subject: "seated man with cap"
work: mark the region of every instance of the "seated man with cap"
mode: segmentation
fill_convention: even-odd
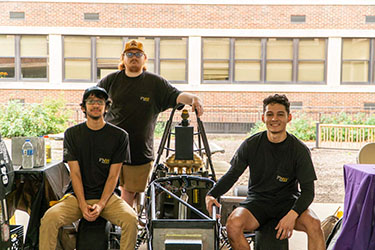
[[[85,90],[81,105],[81,109],[87,118],[86,122],[68,128],[64,135],[64,149],[63,160],[68,163],[71,173],[71,188],[67,190],[72,194],[47,210],[41,221],[39,245],[39,250],[55,250],[57,242],[58,231],[61,226],[68,225],[82,217],[89,221],[94,221],[100,216],[122,228],[120,246],[122,250],[135,248],[137,233],[137,215],[131,207],[114,192],[118,183],[118,179],[123,162],[129,162],[128,134],[124,130],[106,122],[104,116],[111,103],[105,89],[95,86]]]

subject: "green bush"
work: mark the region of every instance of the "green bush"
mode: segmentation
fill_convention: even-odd
[[[166,123],[167,122],[159,121],[156,124],[154,134],[154,136],[157,138],[161,138],[163,134]]]
[[[340,113],[332,115],[323,115],[320,120],[320,123],[325,124],[332,124],[351,125],[361,125],[365,124],[365,114],[363,113],[357,113],[353,115],[348,114],[345,112],[340,112]]]
[[[12,101],[7,104],[0,107],[0,132],[3,137],[32,136],[38,136],[63,132],[68,126],[69,117],[71,117],[71,113],[65,107],[65,102],[61,99],[47,99],[41,104],[24,104],[17,101]]]
[[[302,114],[302,115],[296,118],[292,119],[292,120],[287,127],[288,132],[289,132],[294,135],[301,140],[306,141],[316,140],[316,123],[310,118],[306,116],[308,115]]]
[[[298,138],[305,141],[316,140],[316,124],[307,114],[303,114],[298,117],[293,119],[287,126],[287,131],[293,134]],[[370,115],[367,119],[365,113],[357,113],[352,115],[344,112],[339,112],[341,113],[330,115],[323,115],[320,119],[320,124],[330,124],[353,125],[375,125],[375,117]],[[264,123],[259,120],[250,131],[250,135],[254,134],[267,129]],[[351,131],[352,135],[355,141],[357,135],[357,131]],[[330,135],[332,138],[337,137],[333,129]],[[343,139],[347,136],[345,130],[341,135]],[[369,136],[368,135],[368,131],[365,131],[365,137]]]

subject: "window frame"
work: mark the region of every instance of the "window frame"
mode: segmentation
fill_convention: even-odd
[[[2,57],[5,58],[14,58],[14,77],[12,78],[0,78],[0,82],[15,82],[19,81],[30,82],[48,82],[49,80],[49,37],[48,35],[40,34],[34,34],[30,35],[26,34],[17,34],[19,35],[11,34],[3,34],[6,35],[13,35],[14,37],[14,48],[15,50],[14,57],[6,56]],[[43,57],[44,56],[22,56],[21,58],[21,37],[23,36],[27,36],[31,37],[36,36],[43,36],[46,38],[47,48],[47,56]],[[21,59],[24,58],[29,58],[46,59],[46,78],[27,78],[22,76]]]
[[[343,85],[371,85],[375,84],[375,51],[375,38],[366,37],[362,37],[365,39],[369,39],[369,58],[368,60],[352,59],[343,59],[344,47],[344,40],[347,39],[361,39],[358,37],[344,37],[346,38],[342,38],[341,50],[341,54],[340,83]],[[368,81],[366,82],[344,82],[343,79],[343,68],[344,62],[368,62]]]
[[[159,52],[155,53],[155,65],[157,64],[157,67],[155,66],[155,72],[157,68],[157,73],[159,75],[160,75],[161,63],[163,61],[185,61],[185,80],[171,80],[167,79],[169,82],[179,84],[184,83],[188,83],[188,70],[189,72],[188,64],[189,44],[189,37],[157,37],[159,38],[155,38],[155,49]],[[186,40],[186,44],[185,59],[181,58],[161,58],[160,55],[160,46],[161,40],[178,40],[182,39],[185,38]]]
[[[327,85],[327,65],[328,43],[328,38],[324,37],[301,37],[297,38],[283,37],[202,37],[201,46],[202,47],[201,56],[201,83],[204,84],[292,84]],[[230,38],[229,47],[230,54],[228,62],[229,66],[228,80],[204,80],[204,62],[208,60],[214,60],[214,59],[206,59],[203,57],[204,51],[204,39],[208,38]],[[284,39],[292,39],[293,53],[292,59],[267,59],[267,40],[271,38]],[[324,51],[325,54],[324,59],[298,59],[299,45],[299,41],[305,39],[323,39],[325,48]],[[235,41],[243,39],[260,39],[261,44],[260,59],[235,59]],[[292,81],[268,81],[266,78],[267,62],[276,62],[279,61],[288,61],[292,62]],[[260,81],[235,81],[235,67],[236,61],[240,62],[244,61],[249,62],[260,62]],[[298,81],[299,62],[323,62],[324,60],[323,81]],[[220,61],[222,59],[215,59]]]
[[[72,37],[76,35],[73,35],[62,35],[62,79],[63,82],[93,82],[95,83],[100,80],[97,76],[97,59],[112,59],[114,58],[97,57],[97,42],[96,44],[97,37],[122,38],[123,43],[121,48],[124,48],[127,41],[134,39],[145,38],[154,40],[154,53],[155,57],[151,60],[147,59],[154,62],[154,71],[147,70],[150,72],[160,75],[160,62],[163,61],[172,60],[176,61],[176,59],[172,59],[160,58],[160,39],[179,39],[186,38],[186,59],[178,59],[185,62],[185,81],[179,81],[166,79],[170,82],[178,84],[181,83],[188,83],[188,70],[189,40],[188,36],[165,37],[143,36],[85,36],[91,38],[91,45],[90,68],[90,80],[74,79],[65,79],[65,59],[81,59],[84,57],[64,57],[64,50],[65,46],[64,39],[66,37]],[[120,60],[121,53],[120,51],[118,58]],[[149,53],[145,50],[146,54]],[[81,35],[77,35],[78,36],[83,36]]]

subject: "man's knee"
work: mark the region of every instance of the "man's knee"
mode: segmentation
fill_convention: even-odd
[[[317,218],[311,217],[310,220],[310,224],[309,222],[306,226],[307,228],[308,234],[309,232],[314,233],[320,233],[322,231],[321,228],[321,223],[319,219]]]
[[[131,211],[124,211],[120,214],[119,215],[120,221],[121,219],[121,223],[123,226],[132,227],[136,227],[138,224],[138,217],[134,210],[129,210]]]
[[[57,224],[61,214],[57,209],[56,209],[51,208],[47,210],[41,220],[41,226],[46,225],[52,225]]]
[[[236,234],[241,233],[241,235],[245,228],[245,224],[247,220],[244,214],[243,213],[239,213],[236,211],[235,211],[231,213],[227,220],[226,227],[228,234]]]
[[[312,214],[307,211],[306,210],[306,214],[302,214],[302,215],[299,220],[301,221],[299,221],[302,225],[304,230],[308,235],[319,234],[322,232],[320,219],[316,217],[315,214]]]

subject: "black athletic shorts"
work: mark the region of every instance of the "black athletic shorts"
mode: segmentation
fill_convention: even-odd
[[[296,199],[289,199],[287,200],[278,201],[278,202],[267,200],[246,200],[240,203],[240,207],[243,207],[249,210],[254,216],[257,220],[260,225],[261,226],[265,224],[270,220],[275,219],[279,220],[283,218],[291,209],[295,203]]]

